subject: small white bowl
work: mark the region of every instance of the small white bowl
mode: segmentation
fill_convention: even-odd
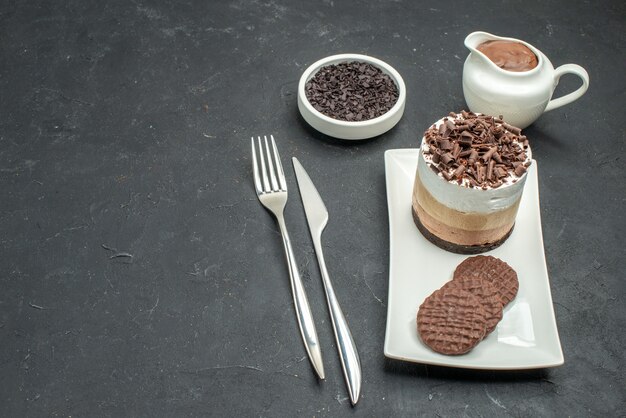
[[[406,98],[406,89],[403,79],[395,69],[386,63],[376,58],[358,54],[340,54],[324,58],[311,65],[301,76],[298,87],[298,108],[306,122],[321,133],[337,138],[351,140],[359,140],[373,137],[383,134],[395,126],[403,115]],[[396,103],[391,109],[381,116],[371,119],[357,122],[334,119],[316,110],[307,99],[305,89],[306,84],[322,67],[330,65],[353,61],[368,63],[380,69],[392,79],[397,86],[399,95]]]

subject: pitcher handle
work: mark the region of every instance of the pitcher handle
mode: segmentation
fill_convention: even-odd
[[[577,90],[559,98],[550,100],[545,110],[546,112],[560,107],[570,103],[578,99],[587,91],[589,84],[589,77],[587,71],[581,66],[574,64],[565,64],[555,69],[554,77],[555,83],[554,81],[555,88],[558,83],[561,76],[567,73],[577,75],[582,81],[582,85]]]

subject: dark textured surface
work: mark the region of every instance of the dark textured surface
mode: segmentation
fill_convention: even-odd
[[[467,2],[356,1],[108,2],[70,0],[65,2],[1,2],[0,20],[0,416],[545,416],[616,416],[625,413],[625,211],[626,4],[622,1],[574,2],[481,1],[469,7]],[[565,364],[555,369],[517,372],[474,372],[389,361],[383,357],[388,275],[388,228],[383,153],[387,149],[416,147],[421,132],[447,112],[464,108],[461,80],[465,36],[476,29],[527,40],[544,51],[556,65],[574,61],[590,71],[591,90],[576,103],[546,114],[527,130],[538,165],[545,250]],[[318,384],[306,359],[297,330],[279,234],[273,218],[259,205],[252,186],[249,136],[274,133],[285,163],[294,155],[305,165],[329,207],[330,221],[323,238],[329,270],[360,351],[364,377],[362,399],[356,408],[350,407],[339,366],[316,263],[291,167],[286,174],[292,193],[285,213],[322,341],[328,380]],[[386,60],[404,76],[408,91],[405,115],[397,127],[380,138],[358,143],[338,142],[314,132],[298,117],[295,85],[306,67],[319,58],[339,52],[360,52]],[[556,94],[575,88],[577,80],[565,77]]]

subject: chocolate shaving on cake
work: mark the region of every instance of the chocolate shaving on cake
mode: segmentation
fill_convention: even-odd
[[[435,172],[439,172],[445,180],[461,183],[465,182],[469,187],[496,188],[505,183],[505,178],[510,176],[512,183],[525,174],[530,164],[526,152],[528,148],[528,138],[521,134],[521,129],[504,122],[501,116],[497,117],[485,115],[478,115],[471,112],[463,111],[459,114],[450,113],[438,127],[434,125],[425,132],[425,139],[428,146],[425,152],[432,154],[432,164],[437,165]]]

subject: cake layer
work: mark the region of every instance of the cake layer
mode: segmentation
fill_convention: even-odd
[[[412,208],[413,219],[417,227],[425,238],[442,249],[452,252],[462,254],[477,254],[489,251],[501,245],[510,235],[513,229],[514,224],[499,239],[479,244],[475,244],[488,235],[497,235],[500,233],[490,233],[490,231],[477,232],[457,231],[457,235],[453,235],[453,231],[446,229],[447,234],[436,233],[430,230],[422,221],[424,221],[431,226],[438,227],[436,222],[428,222],[428,217],[419,206]],[[454,240],[460,236],[464,238],[465,243],[454,242],[441,238],[442,235]],[[473,243],[468,243],[473,240]]]
[[[447,207],[462,212],[485,213],[498,212],[511,206],[521,198],[526,178],[526,175],[519,179],[514,183],[510,182],[498,188],[494,188],[482,189],[465,187],[455,183],[447,181],[429,167],[430,161],[427,160],[423,151],[428,145],[422,141],[422,150],[419,154],[417,170],[417,174],[425,187],[435,199]]]
[[[474,231],[495,231],[505,229],[509,229],[514,222],[515,218],[521,198],[521,194],[507,207],[501,210],[482,213],[475,211],[467,212],[454,209],[447,206],[439,201],[427,190],[422,181],[421,173],[419,169],[415,179],[412,199],[414,208],[420,206],[424,212],[438,224],[442,227],[437,229],[451,228],[460,231],[467,231],[467,233]],[[483,190],[471,190],[475,193],[485,192]]]

